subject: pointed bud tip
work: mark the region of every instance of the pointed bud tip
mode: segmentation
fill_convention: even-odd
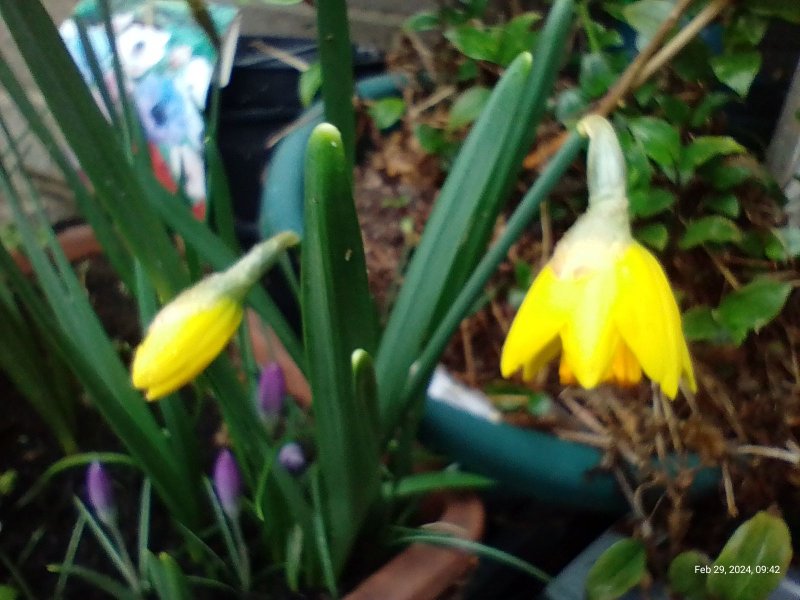
[[[219,453],[215,462],[213,476],[214,486],[221,505],[226,514],[232,517],[238,513],[239,505],[239,499],[241,492],[241,481],[239,471],[233,454],[227,449],[223,449]]]

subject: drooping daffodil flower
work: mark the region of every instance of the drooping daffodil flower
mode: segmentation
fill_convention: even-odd
[[[578,132],[590,138],[587,159],[589,206],[557,244],[552,257],[534,280],[513,322],[502,350],[501,373],[508,378],[521,369],[523,380],[530,381],[548,363],[560,355],[559,375],[562,383],[592,388],[606,381],[629,387],[641,381],[643,371],[671,399],[675,399],[682,379],[692,391],[696,386],[692,365],[682,330],[679,310],[665,273],[656,258],[632,237],[628,209],[624,158],[613,128],[607,119],[591,114],[578,123]]]
[[[264,274],[286,248],[299,242],[297,235],[291,232],[282,232],[256,245],[236,263],[223,272],[212,274],[181,293],[162,308],[152,321],[145,337],[136,350],[131,369],[132,382],[135,388],[145,391],[147,400],[156,400],[178,389],[192,380],[210,364],[213,359],[221,353],[242,321],[244,299],[251,288]]]

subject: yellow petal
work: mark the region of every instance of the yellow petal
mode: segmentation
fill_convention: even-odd
[[[528,380],[532,379],[541,367],[557,355],[558,347],[556,337],[566,319],[568,308],[575,298],[570,288],[557,278],[549,263],[540,272],[531,286],[513,322],[503,347],[501,359],[501,371],[504,377],[509,377],[523,367],[523,379]]]
[[[642,374],[641,367],[638,361],[624,341],[620,340],[618,347],[614,355],[613,361],[605,380],[612,381],[622,386],[632,386],[640,382]]]
[[[135,388],[147,390],[147,398],[151,400],[162,397],[181,387],[193,379],[222,351],[241,322],[243,311],[241,303],[225,295],[216,297],[211,303],[177,303],[181,296],[163,309],[152,323],[144,340],[137,349],[132,366],[132,380]]]
[[[665,394],[671,398],[676,396],[681,373],[686,370],[684,356],[689,358],[682,332],[679,310],[667,278],[655,257],[639,244],[631,244],[618,264],[618,274],[620,295],[615,313],[615,320],[624,341],[636,357],[647,376],[659,384]]]
[[[563,353],[562,361],[582,386],[589,389],[603,381],[611,366],[619,340],[619,336],[613,317],[617,294],[616,274],[612,264],[608,267],[587,272],[573,281],[573,292],[576,297],[562,333]]]

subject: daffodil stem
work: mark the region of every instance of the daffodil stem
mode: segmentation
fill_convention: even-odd
[[[514,244],[537,213],[539,205],[557,183],[583,147],[585,141],[578,133],[572,132],[560,149],[525,196],[509,220],[505,230],[500,238],[487,252],[477,266],[424,348],[405,386],[402,397],[406,406],[421,394],[439,357],[453,334],[500,263],[504,260],[510,248]]]

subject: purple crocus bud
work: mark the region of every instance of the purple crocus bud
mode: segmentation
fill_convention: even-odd
[[[302,448],[297,442],[289,442],[282,446],[278,455],[278,461],[286,470],[293,474],[299,474],[306,468],[306,458]]]
[[[218,455],[214,468],[213,476],[214,486],[222,508],[229,517],[234,518],[238,514],[239,506],[239,499],[241,491],[241,483],[239,471],[232,453],[227,449],[223,449]]]
[[[262,416],[269,420],[276,418],[281,412],[286,389],[284,374],[280,366],[275,362],[271,362],[263,367],[260,375],[258,391],[258,404]]]
[[[99,461],[93,461],[87,470],[86,481],[89,503],[94,510],[99,520],[108,525],[114,522],[116,518],[116,509],[111,486],[111,482],[106,472]]]

